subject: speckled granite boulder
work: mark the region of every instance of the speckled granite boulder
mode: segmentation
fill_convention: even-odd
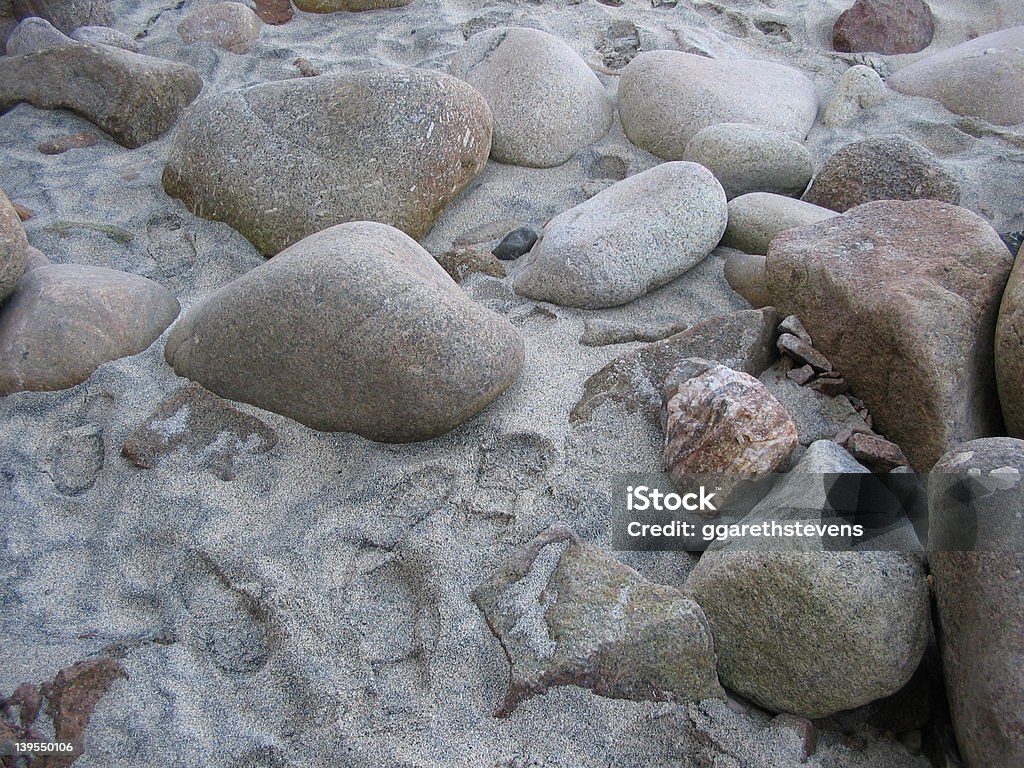
[[[27,267],[27,239],[20,220],[13,206],[2,190],[0,190],[0,305],[11,294]]]

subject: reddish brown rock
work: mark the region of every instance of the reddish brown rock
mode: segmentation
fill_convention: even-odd
[[[981,218],[967,210],[935,201],[882,201],[859,206],[843,216],[782,233],[772,242],[766,262],[769,292],[777,308],[800,317],[819,349],[825,353],[869,409],[880,431],[901,446],[916,469],[926,472],[950,446],[980,436],[998,434],[1003,430],[995,384],[993,354],[996,314],[1013,259],[995,231]]]
[[[808,719],[788,714],[780,714],[770,722],[769,727],[789,730],[795,733],[800,740],[803,754],[801,762],[805,762],[808,758],[816,753],[817,747],[817,733],[814,724]]]
[[[289,22],[293,17],[293,10],[291,6],[290,0],[255,0],[255,5],[256,13],[263,22],[272,25],[279,25]]]
[[[853,433],[846,442],[846,448],[858,461],[874,471],[884,473],[901,466],[907,466],[909,462],[899,446],[878,435],[863,433]]]
[[[794,335],[787,333],[782,333],[777,341],[778,350],[793,359],[799,365],[810,365],[815,372],[826,372],[832,370],[832,365],[826,356],[821,353],[804,340]]]
[[[834,397],[847,391],[849,387],[848,383],[843,377],[832,372],[832,374],[819,377],[807,385],[812,389],[820,393],[829,397]]]
[[[797,428],[785,408],[760,381],[749,375],[699,358],[691,358],[673,372],[666,382],[665,395],[666,428],[663,459],[666,470],[680,488],[688,482],[687,476],[698,474],[721,474],[744,478],[751,478],[775,471],[784,465],[798,444]]]
[[[71,149],[85,148],[94,145],[99,141],[96,132],[88,131],[44,142],[39,144],[38,148],[41,153],[51,155],[61,154]]]
[[[792,369],[787,372],[787,378],[791,379],[801,386],[806,384],[814,378],[815,372],[811,365],[805,364],[798,368]]]
[[[457,282],[461,282],[472,273],[479,273],[499,278],[507,276],[504,265],[489,251],[483,248],[461,247],[434,256],[442,268]]]
[[[922,50],[930,44],[934,33],[934,19],[928,4],[922,0],[857,0],[852,7],[840,15],[833,28],[833,46],[836,51],[847,52],[876,52],[886,54],[915,53]]]

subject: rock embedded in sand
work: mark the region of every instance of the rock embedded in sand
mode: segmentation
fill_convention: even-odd
[[[286,80],[215,94],[200,100],[185,114],[170,147],[163,177],[164,188],[199,216],[228,223],[250,240],[264,255],[271,256],[311,234],[346,221],[378,221],[395,227],[418,239],[425,235],[443,210],[483,168],[490,150],[491,112],[482,96],[464,81],[442,73],[410,68],[384,68],[338,75]]]
[[[6,55],[11,56],[17,56],[44,50],[51,48],[72,44],[74,41],[43,18],[35,17],[30,17],[23,20],[16,26],[7,39],[6,46]]]
[[[139,52],[139,46],[135,39],[124,33],[110,27],[91,25],[77,28],[71,34],[71,38],[79,42],[111,46],[134,52]]]
[[[755,308],[767,307],[771,302],[767,292],[767,287],[765,265],[765,256],[757,254],[750,254],[734,249],[720,248],[720,252],[725,252],[724,275],[731,288],[745,299]]]
[[[262,23],[256,13],[247,6],[237,2],[218,2],[193,11],[178,26],[178,33],[184,43],[208,42],[232,53],[244,54],[250,51],[258,39]]]
[[[665,469],[679,488],[691,482],[688,476],[705,474],[730,476],[739,479],[755,478],[782,469],[798,443],[797,429],[783,405],[776,400],[760,381],[748,374],[699,358],[689,358],[676,367],[665,381],[665,436],[663,459]]]
[[[149,347],[179,313],[178,301],[159,284],[137,275],[103,268],[63,264],[34,268],[25,274],[0,314],[0,396],[19,391],[46,391],[66,389],[84,381],[102,364],[119,358],[137,354]]]
[[[926,471],[952,446],[966,440],[1002,432],[994,375],[993,340],[999,303],[1013,260],[994,229],[971,211],[935,201],[883,201],[860,206],[841,216],[779,234],[772,242],[767,259],[768,290],[775,304],[782,312],[799,315],[818,347],[847,378],[854,391],[867,404],[882,433],[900,445],[916,469]]]
[[[72,43],[67,45],[18,56],[0,57],[0,111],[22,101],[44,108],[67,108],[96,124],[124,146],[134,148],[159,138],[172,127],[182,110],[197,97],[202,87],[202,80],[198,72],[192,67],[106,46]]]
[[[596,408],[606,401],[621,403],[630,411],[639,411],[657,424],[661,412],[665,379],[685,358],[702,357],[736,370],[758,375],[770,366],[776,358],[774,343],[780,316],[773,307],[757,310],[748,310],[712,317],[680,333],[624,354],[613,360],[586,381],[583,395],[570,414],[570,422],[588,421]]]
[[[721,244],[750,254],[765,255],[773,238],[781,232],[794,227],[817,223],[837,215],[835,211],[800,200],[769,193],[756,192],[730,199],[728,206],[728,222]]]
[[[581,541],[569,527],[558,525],[548,528],[514,554],[501,568],[471,594],[503,648],[511,665],[508,694],[496,714],[507,717],[522,700],[560,685],[578,685],[607,697],[640,700],[695,701],[725,697],[716,675],[714,642],[701,607],[674,588],[650,582],[594,545]]]
[[[1001,301],[995,335],[995,370],[1000,403],[1008,434],[1013,437],[1024,437],[1024,258],[1017,256]]]
[[[473,35],[453,58],[449,71],[478,90],[488,102],[494,117],[494,132],[490,157],[499,162],[532,167],[552,167],[565,162],[578,150],[601,139],[612,125],[614,106],[603,85],[579,54],[561,39],[541,30],[515,27],[489,29]]]
[[[666,160],[684,159],[687,144],[701,130],[716,123],[742,122],[781,132],[803,141],[818,115],[818,98],[814,84],[796,69],[767,61],[713,59],[679,51],[659,50],[640,53],[622,71],[618,92],[619,113],[627,138],[638,146]]]
[[[838,83],[832,97],[822,112],[820,120],[825,127],[837,127],[848,122],[857,116],[862,110],[882,105],[891,95],[880,75],[873,69],[865,65],[854,65],[843,74]]]
[[[684,159],[706,166],[721,183],[729,199],[753,192],[766,192],[784,195],[798,196],[804,192],[814,170],[809,152],[802,144],[781,133],[746,123],[719,123],[700,130],[689,142],[684,152]]]
[[[330,13],[342,11],[365,11],[388,8],[399,8],[410,4],[413,0],[293,0],[295,7],[302,11],[320,13]]]
[[[723,685],[766,709],[815,719],[858,707],[897,691],[909,680],[923,655],[930,629],[928,587],[920,557],[902,552],[868,551],[825,551],[821,540],[812,537],[788,538],[734,540],[706,551],[686,581],[685,591],[704,608],[715,638],[719,673]],[[828,514],[828,474],[868,472],[834,442],[813,442],[796,467],[743,519],[743,523],[803,521],[818,522]]]
[[[478,273],[500,278],[506,277],[505,265],[491,253],[484,249],[471,246],[463,246],[438,254],[434,257],[444,270],[457,282],[461,282],[471,274]]]
[[[95,145],[99,140],[98,135],[92,131],[87,131],[43,142],[38,145],[38,150],[43,154],[54,155],[63,153],[72,149],[86,148]]]
[[[168,338],[164,354],[175,371],[225,398],[251,403],[320,430],[353,432],[375,441],[402,442],[427,439],[443,434],[480,412],[517,378],[523,359],[523,342],[515,328],[505,319],[471,301],[427,252],[403,232],[375,222],[350,222],[316,233],[205,298],[182,317]]]
[[[515,289],[521,295],[566,306],[600,308],[625,304],[676,278],[706,257],[720,240],[727,222],[727,201],[721,186],[708,170],[693,163],[675,162],[661,164],[614,184],[583,203],[551,219],[533,250],[525,257],[514,279]]]
[[[997,125],[1015,125],[1024,123],[1024,100],[1010,96],[1024,91],[1024,25],[990,33],[916,61],[902,68],[887,79],[888,86],[903,94],[935,99],[956,114],[978,117]]]
[[[1024,532],[1020,512],[1024,498],[1024,441],[1011,438],[990,438],[967,442],[951,450],[933,468],[929,490],[930,567],[934,577],[945,679],[959,749],[970,768],[1013,768],[1024,764],[1024,714],[1019,703],[1024,699],[1024,667],[1019,663],[1024,647]]]
[[[50,22],[58,29],[67,34],[82,26],[109,24],[110,18],[108,7],[108,0],[13,0],[14,10],[18,18],[39,17]]]
[[[956,205],[960,197],[960,184],[923,145],[901,136],[894,135],[872,137],[843,146],[825,161],[804,197],[804,201],[829,209],[842,212],[861,204],[877,200],[903,200],[932,199]]]
[[[0,305],[11,295],[27,267],[27,239],[19,216],[4,192],[0,189]]]
[[[934,19],[930,8],[924,0],[856,0],[853,6],[840,15],[833,27],[833,47],[836,51],[857,53],[874,52],[885,54],[902,54],[919,52],[930,44],[934,33]]]
[[[531,226],[524,226],[509,232],[492,251],[493,255],[501,260],[514,260],[529,252],[535,244],[540,233]]]

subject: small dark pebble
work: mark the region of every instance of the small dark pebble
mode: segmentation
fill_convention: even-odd
[[[999,235],[1012,254],[1016,257],[1020,251],[1022,243],[1024,245],[1024,231],[1006,233]]]
[[[499,260],[514,260],[530,251],[538,239],[538,232],[531,227],[525,226],[514,230],[505,236],[492,252]]]

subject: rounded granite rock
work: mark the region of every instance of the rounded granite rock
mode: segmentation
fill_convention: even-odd
[[[583,203],[551,219],[514,278],[515,290],[521,295],[566,306],[601,308],[625,304],[672,280],[705,258],[720,240],[727,221],[727,200],[720,184],[706,168],[689,162],[666,162],[614,184]]]
[[[526,28],[497,28],[483,31],[472,36],[451,62],[449,71],[481,92],[491,108],[494,118],[494,134],[490,157],[499,162],[532,167],[552,167],[565,162],[578,150],[600,139],[608,132],[613,120],[614,106],[604,87],[584,60],[561,39],[541,30]]]
[[[447,74],[411,68],[388,68],[281,81],[215,94],[200,100],[184,115],[170,147],[163,177],[164,189],[199,216],[228,223],[250,240],[264,255],[271,256],[308,235],[346,221],[378,221],[398,228],[417,239],[424,237],[442,211],[484,167],[491,145],[492,115],[483,97],[468,84]]]
[[[27,239],[18,214],[4,192],[0,189],[0,304],[2,304],[12,292],[27,268]]]
[[[764,192],[754,192],[734,198],[728,203],[728,222],[722,244],[749,254],[765,255],[773,238],[781,232],[794,227],[809,225],[838,215],[835,211],[790,197]]]
[[[507,320],[470,300],[429,254],[404,233],[378,222],[349,222],[317,232],[210,295],[186,313],[171,332],[164,356],[179,375],[191,378],[217,394],[276,412],[319,430],[353,432],[375,441],[402,442],[428,439],[447,432],[481,411],[517,379],[524,355],[522,338]]]
[[[623,69],[618,92],[620,118],[627,138],[638,146],[666,160],[684,159],[687,143],[701,130],[716,123],[741,122],[784,133],[797,140],[805,139],[818,113],[818,97],[814,84],[797,69],[767,61],[713,59],[680,51],[659,50],[640,53]]]
[[[71,33],[71,38],[79,42],[116,47],[133,52],[139,52],[139,44],[134,38],[118,30],[104,26],[91,25],[78,28]]]
[[[1001,408],[1007,431],[1010,436],[1018,438],[1024,437],[1024,260],[1018,254],[1002,296],[995,336],[995,370]]]
[[[216,2],[198,9],[189,14],[178,26],[178,34],[187,45],[196,42],[208,42],[232,53],[243,54],[250,51],[258,38],[263,24],[254,11],[240,2]]]
[[[752,192],[768,192],[783,195],[798,196],[804,192],[814,170],[810,154],[803,145],[784,134],[746,123],[719,123],[700,130],[689,142],[684,153],[684,159],[706,166],[721,183],[729,199]]]
[[[18,56],[64,45],[73,44],[74,40],[56,28],[48,21],[42,18],[33,16],[22,20],[13,30],[7,39],[6,46],[6,55],[11,56]]]

